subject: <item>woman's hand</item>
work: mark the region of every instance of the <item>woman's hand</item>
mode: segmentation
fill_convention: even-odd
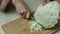
[[[60,0],[56,0],[59,4],[60,4]]]
[[[13,0],[12,2],[16,8],[17,12],[23,15],[23,18],[28,19],[30,18],[30,10],[28,6],[21,0]]]
[[[48,0],[43,0],[43,4],[42,2],[43,6],[47,4],[48,2]]]
[[[49,2],[52,1],[56,1],[54,0],[48,0],[50,1],[46,0],[43,0],[43,5],[45,5]],[[60,4],[60,0],[56,0],[59,4]]]

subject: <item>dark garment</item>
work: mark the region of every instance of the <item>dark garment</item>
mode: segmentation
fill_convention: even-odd
[[[2,1],[3,0],[0,0],[0,6]]]
[[[49,1],[53,1],[55,0],[51,0]]]

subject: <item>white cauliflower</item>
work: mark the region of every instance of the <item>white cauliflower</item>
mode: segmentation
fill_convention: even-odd
[[[50,2],[44,6],[42,6],[40,5],[36,11],[34,15],[35,21],[32,22],[31,20],[30,23],[33,23],[31,26],[32,28],[31,28],[31,31],[33,29],[33,30],[40,30],[41,31],[41,29],[44,29],[45,28],[47,29],[47,28],[51,28],[54,27],[58,23],[58,19],[59,19],[59,3],[55,1]],[[35,26],[33,26],[35,24]],[[37,23],[39,23],[37,24]],[[36,26],[36,28],[35,27]],[[36,25],[37,25],[37,26]],[[40,26],[39,26],[40,25]],[[39,27],[40,27],[40,28]],[[43,27],[43,28],[42,28]],[[37,28],[37,29],[36,29]]]

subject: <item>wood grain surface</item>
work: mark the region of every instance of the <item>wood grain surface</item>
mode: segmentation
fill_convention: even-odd
[[[17,19],[13,21],[3,25],[2,27],[5,33],[6,34],[52,34],[57,31],[60,30],[60,26],[58,26],[58,25],[53,28],[45,30],[41,32],[31,32],[29,26],[29,20],[24,19],[20,18]]]

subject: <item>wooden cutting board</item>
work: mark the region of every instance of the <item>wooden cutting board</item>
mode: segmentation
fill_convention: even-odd
[[[29,25],[29,20],[24,19],[20,18],[17,19],[13,21],[3,25],[2,27],[5,33],[6,34],[52,34],[57,31],[60,30],[60,26],[57,25],[56,27],[42,31],[43,32],[30,32]]]

